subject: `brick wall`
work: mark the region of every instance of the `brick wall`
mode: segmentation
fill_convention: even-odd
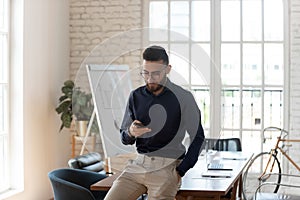
[[[75,83],[81,87],[87,86],[87,78],[84,66],[85,63],[102,64],[107,64],[111,63],[118,64],[127,64],[130,66],[135,66],[139,63],[141,54],[140,47],[141,38],[137,31],[126,34],[127,31],[143,27],[142,26],[142,0],[70,0],[70,78],[75,81]],[[97,137],[96,151],[103,153],[100,137]],[[135,51],[128,52],[127,49],[135,49]],[[105,47],[109,45],[109,49]]]
[[[300,138],[300,77],[300,20],[300,0],[291,0],[290,3],[290,113],[290,126],[291,138]],[[293,144],[292,148],[290,149],[290,153],[295,161],[300,165],[300,158],[299,156],[300,144]],[[292,166],[290,170],[296,172],[296,171]]]
[[[92,50],[102,43],[108,40],[113,36],[132,29],[142,27],[142,19],[141,15],[142,11],[142,0],[70,0],[70,41],[71,47],[70,58],[71,78],[75,79],[76,74],[81,64],[86,57],[90,56]],[[135,41],[140,42],[140,38],[136,37]],[[116,44],[114,48],[118,49],[118,44]],[[140,56],[140,54],[135,53],[135,56]],[[113,51],[111,46],[109,50]]]

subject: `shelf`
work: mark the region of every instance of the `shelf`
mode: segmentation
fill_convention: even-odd
[[[85,137],[81,136],[72,135],[71,144],[72,142],[72,153],[71,157],[73,158],[79,155],[80,155],[81,149],[82,148]],[[83,153],[84,154],[90,152],[95,151],[96,136],[88,136],[87,139]]]

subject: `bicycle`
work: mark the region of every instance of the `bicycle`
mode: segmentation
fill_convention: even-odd
[[[300,139],[284,139],[288,136],[288,131],[280,128],[274,127],[268,127],[263,130],[264,142],[266,141],[265,132],[271,132],[278,131],[281,133],[277,138],[275,145],[269,152],[262,152],[256,155],[249,163],[244,172],[243,177],[243,196],[245,200],[252,200],[255,193],[256,188],[262,183],[267,181],[272,182],[278,183],[279,184],[264,189],[265,191],[260,192],[270,192],[277,193],[280,185],[281,179],[281,173],[282,171],[278,157],[280,151],[284,157],[286,157],[288,161],[292,163],[299,172],[300,170],[300,166],[288,155],[284,149],[286,145],[285,142],[300,142]],[[277,176],[271,176],[272,173],[276,173],[280,175]]]

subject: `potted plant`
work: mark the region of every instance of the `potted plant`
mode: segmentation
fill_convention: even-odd
[[[92,94],[86,92],[75,86],[74,82],[71,80],[66,80],[61,90],[63,94],[59,99],[59,104],[55,111],[60,115],[62,123],[60,127],[60,132],[64,128],[70,128],[73,120],[75,120],[75,123],[77,131],[80,136],[84,136],[86,132],[87,128],[88,121],[89,121],[92,114],[94,108],[92,100]],[[97,127],[93,124],[92,128],[97,130]]]

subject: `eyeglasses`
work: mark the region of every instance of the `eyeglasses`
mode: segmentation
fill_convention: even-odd
[[[140,74],[144,79],[149,79],[150,76],[151,78],[156,80],[160,78],[161,74],[161,72],[165,70],[166,69],[166,65],[162,65],[164,66],[163,69],[162,69],[158,71],[149,72],[145,70],[144,69],[141,73],[140,71]]]

